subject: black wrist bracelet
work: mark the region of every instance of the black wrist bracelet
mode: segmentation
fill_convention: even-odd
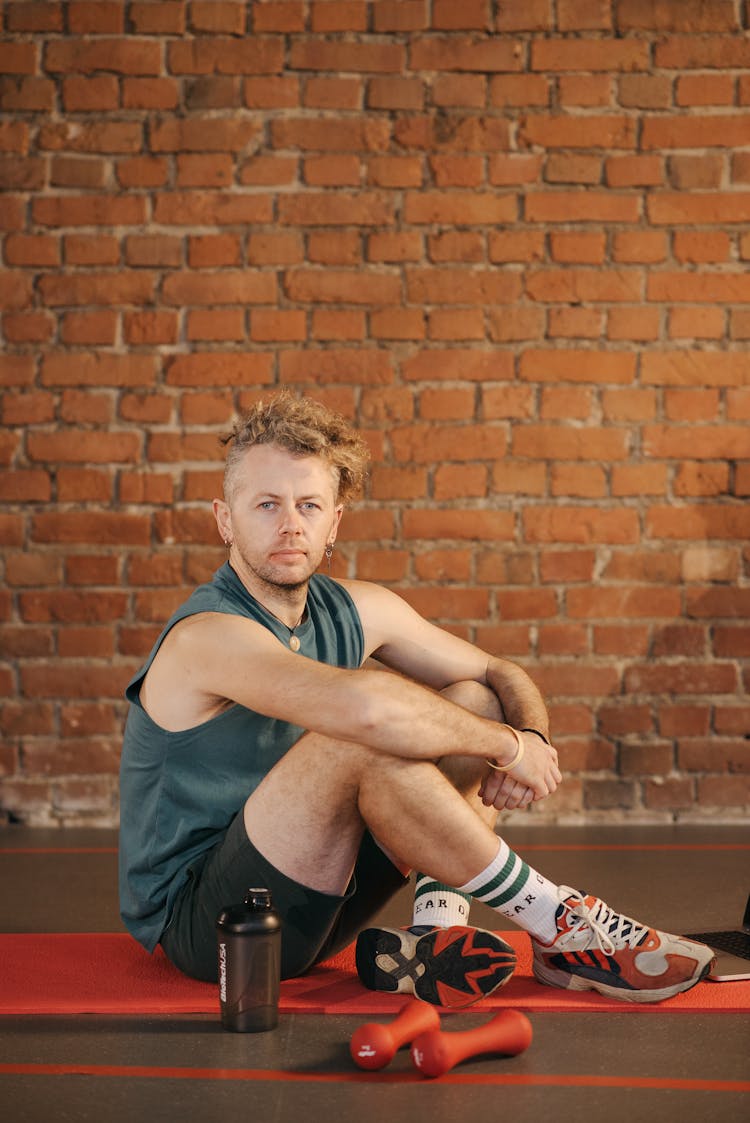
[[[551,745],[547,737],[537,729],[529,728],[524,728],[520,731],[535,734],[541,738],[547,745]]]

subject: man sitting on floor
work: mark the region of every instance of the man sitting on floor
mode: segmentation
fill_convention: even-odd
[[[223,497],[212,505],[229,560],[170,618],[145,664],[126,689],[130,707],[121,760],[120,910],[129,931],[151,951],[160,942],[169,958],[186,973],[204,980],[217,979],[215,919],[222,907],[242,899],[249,885],[267,886],[282,917],[282,977],[298,975],[357,937],[357,968],[365,986],[412,993],[437,1004],[463,1006],[492,991],[507,979],[507,945],[496,934],[467,927],[469,898],[480,899],[530,933],[538,981],[639,1002],[658,1001],[689,988],[708,973],[713,953],[701,944],[668,935],[616,913],[600,900],[550,882],[513,853],[493,829],[498,812],[551,796],[562,780],[542,698],[524,670],[426,622],[396,594],[368,581],[334,580],[316,571],[333,548],[345,503],[361,485],[366,463],[366,447],[347,422],[312,401],[283,394],[254,408],[229,437]],[[413,926],[405,929],[366,928],[367,922],[404,883],[410,869],[418,870]]]

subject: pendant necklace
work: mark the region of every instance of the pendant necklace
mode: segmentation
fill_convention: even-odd
[[[295,633],[295,629],[300,625],[305,614],[303,609],[303,612],[293,627],[289,629],[290,634],[288,643],[291,650],[296,653],[300,650],[301,642],[299,638]]]
[[[307,606],[305,605],[301,614],[293,626],[286,625],[284,621],[279,616],[266,606],[268,612],[281,624],[289,631],[288,644],[290,650],[296,653],[300,650],[301,642],[299,638],[295,633],[296,628],[300,626],[305,616]]]

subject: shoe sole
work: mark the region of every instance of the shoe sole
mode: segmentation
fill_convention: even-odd
[[[691,988],[706,977],[710,971],[713,963],[713,956],[708,962],[700,966],[692,977],[670,987],[650,990],[632,989],[612,986],[550,967],[535,958],[533,964],[533,976],[542,984],[559,988],[577,991],[595,990],[605,996],[616,1000],[634,1003],[644,1003],[657,1002],[670,998]]]
[[[356,965],[360,980],[368,989],[393,993],[410,993],[431,1004],[455,1009],[471,1005],[506,984],[516,967],[516,957],[512,948],[494,933],[470,927],[455,926],[419,934],[400,929],[372,928],[364,930],[359,934],[356,945]]]

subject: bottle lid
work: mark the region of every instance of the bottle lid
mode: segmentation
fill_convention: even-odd
[[[272,909],[272,901],[270,889],[261,887],[254,887],[247,890],[245,898],[245,904],[255,908],[263,908]]]

